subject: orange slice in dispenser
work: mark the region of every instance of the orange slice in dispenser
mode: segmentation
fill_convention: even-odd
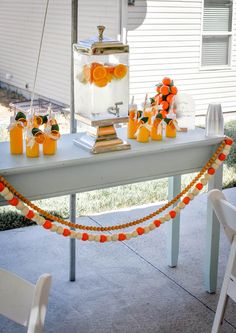
[[[115,78],[120,79],[124,78],[126,76],[127,72],[127,66],[123,65],[124,64],[120,64],[116,66],[114,70],[114,74]]]
[[[109,72],[107,72],[107,78],[108,82],[111,82],[113,77],[111,73]]]
[[[109,82],[107,77],[105,77],[99,80],[94,81],[94,84],[99,87],[105,87]]]
[[[95,62],[94,62],[90,64],[90,83],[94,82],[93,81],[93,72],[96,67],[100,66],[100,64]]]
[[[88,65],[84,65],[83,70],[84,77],[86,81],[86,82],[90,82],[91,84],[91,71],[89,66]]]
[[[98,65],[100,66],[95,67],[93,71],[93,77],[94,81],[102,80],[102,79],[106,78],[107,74],[106,68],[102,65]]]
[[[106,68],[108,73],[113,74],[114,72],[115,67],[113,66],[107,66]]]

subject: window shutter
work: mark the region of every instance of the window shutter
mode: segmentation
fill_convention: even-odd
[[[229,61],[229,57],[228,53],[229,47],[229,36],[205,36],[203,37],[202,50],[202,66],[213,66],[224,65],[228,65]]]
[[[215,31],[219,31],[230,32],[232,29],[232,1],[230,0],[205,0],[204,5],[203,31],[206,32]]]

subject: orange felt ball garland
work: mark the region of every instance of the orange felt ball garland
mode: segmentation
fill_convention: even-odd
[[[24,216],[42,226],[46,229],[57,233],[66,237],[75,238],[84,241],[94,241],[104,243],[111,241],[121,241],[128,240],[134,237],[140,236],[160,227],[165,222],[175,218],[180,211],[180,210],[185,208],[203,188],[226,158],[230,151],[231,146],[234,141],[227,137],[219,146],[215,152],[206,164],[194,179],[174,198],[162,207],[150,214],[134,221],[123,224],[113,226],[103,227],[86,226],[72,223],[59,218],[44,211],[32,203],[16,190],[14,188],[4,177],[0,176],[0,195],[7,200],[9,204],[16,207]],[[55,221],[70,228],[81,229],[100,232],[117,230],[127,228],[144,222],[151,219],[171,206],[176,203],[176,206],[163,216],[153,221],[148,225],[142,227],[138,227],[134,230],[130,232],[126,232],[109,234],[96,234],[84,232],[77,232],[56,224]],[[185,197],[177,203],[177,201],[183,196]],[[32,208],[31,211],[28,207]]]

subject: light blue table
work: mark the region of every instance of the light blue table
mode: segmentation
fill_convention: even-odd
[[[223,138],[206,138],[202,129],[197,129],[186,133],[178,133],[177,139],[166,139],[161,142],[151,142],[147,144],[141,144],[131,140],[132,149],[127,151],[113,152],[96,155],[91,154],[73,144],[73,138],[78,134],[63,135],[58,145],[58,153],[54,156],[41,156],[36,159],[30,159],[25,156],[13,156],[9,154],[9,143],[0,143],[0,174],[5,177],[20,192],[31,200],[47,198],[121,185],[160,178],[169,177],[169,200],[181,190],[181,175],[197,171],[203,167]],[[206,291],[215,292],[216,287],[218,264],[219,238],[219,224],[209,204],[208,209],[206,228],[206,247],[204,271]],[[173,267],[177,265],[179,249],[179,214],[173,223],[169,223],[168,254],[168,265]],[[209,184],[209,189],[222,187],[222,169],[219,169]],[[75,280],[75,250],[72,245],[71,256],[71,280]],[[119,129],[120,137],[125,136],[124,129]],[[6,204],[0,200],[1,205]]]

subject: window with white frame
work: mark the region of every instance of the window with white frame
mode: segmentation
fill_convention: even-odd
[[[202,35],[202,43],[201,66],[204,67],[219,67],[230,66],[231,56],[232,23],[232,18],[233,4],[232,0],[203,0],[204,2],[203,24]]]

